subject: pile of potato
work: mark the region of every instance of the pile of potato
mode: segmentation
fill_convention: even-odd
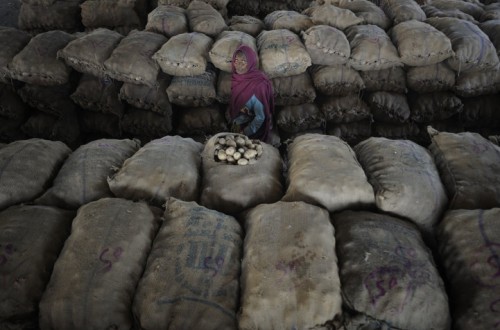
[[[263,148],[259,140],[250,140],[247,136],[238,134],[229,134],[219,138],[215,145],[215,161],[224,162],[229,164],[242,165],[254,164],[263,153]]]

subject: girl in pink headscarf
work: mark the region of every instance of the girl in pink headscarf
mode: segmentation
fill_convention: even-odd
[[[266,75],[257,68],[257,55],[249,46],[241,45],[235,52],[233,56],[232,63],[231,95],[229,113],[233,131],[241,132],[251,138],[267,142],[269,138],[272,127],[272,115],[274,108],[274,99],[272,87],[272,83]]]

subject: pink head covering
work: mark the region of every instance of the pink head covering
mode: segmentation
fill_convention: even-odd
[[[237,48],[233,55],[231,86],[230,112],[231,120],[239,116],[239,112],[254,94],[264,106],[264,110],[266,117],[263,128],[259,130],[259,134],[258,138],[265,142],[272,127],[272,113],[274,109],[274,98],[272,84],[268,77],[261,71],[257,67],[257,55],[250,46],[242,45]],[[241,52],[246,55],[248,71],[242,74],[236,73],[234,62],[237,52]]]

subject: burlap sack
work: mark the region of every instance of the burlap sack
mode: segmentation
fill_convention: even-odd
[[[24,134],[28,137],[33,138],[37,138],[49,140],[54,140],[53,129],[57,122],[57,117],[53,115],[46,114],[46,113],[37,112],[33,114],[19,127]]]
[[[126,111],[121,121],[121,124],[123,132],[129,133],[133,136],[137,137],[148,138],[148,140],[159,138],[169,134],[173,130],[172,118],[171,114],[162,115],[149,110],[140,109],[129,106]]]
[[[361,77],[359,72],[346,65],[327,66],[313,65],[309,71],[315,88],[324,95],[332,95],[343,96],[358,93],[366,87]]]
[[[86,135],[95,135],[99,138],[120,138],[122,135],[121,124],[121,120],[118,116],[110,114],[105,114],[97,112],[87,111],[82,111],[82,115],[80,121],[82,132],[86,133]]]
[[[349,145],[354,146],[360,142],[372,136],[372,130],[371,128],[372,122],[371,118],[370,120],[365,120],[354,122],[345,123],[330,125],[327,126],[327,134],[330,135],[336,136],[347,142]]]
[[[500,17],[497,18],[497,19],[484,22],[479,25],[480,29],[487,35],[497,51],[497,55],[499,55],[500,53]],[[500,3],[499,5],[499,13],[500,11]]]
[[[243,32],[235,31],[222,31],[208,53],[210,60],[216,68],[230,73],[232,70],[232,58],[235,51],[241,45],[245,45],[253,49],[257,53],[256,41],[254,37]]]
[[[32,38],[25,48],[15,56],[8,67],[12,78],[33,84],[46,86],[55,85],[61,85],[67,83],[69,79],[71,68],[65,64],[63,60],[57,59],[57,52],[64,47],[71,41],[76,38],[72,35],[62,31],[51,31],[39,34]]]
[[[169,196],[189,201],[197,201],[199,192],[201,159],[200,155],[203,145],[189,138],[182,138],[178,136],[166,136],[162,138],[151,141],[144,146],[133,156],[125,161],[121,169],[112,177],[108,179],[109,186],[115,196],[135,200],[145,200],[156,205],[161,206]]]
[[[346,29],[346,36],[350,43],[351,53],[349,64],[355,69],[360,71],[377,70],[387,69],[396,66],[401,66],[403,65],[396,49],[388,35],[379,27],[375,25],[360,25],[350,27]]]
[[[150,87],[146,85],[140,85],[128,83],[124,83],[120,90],[119,97],[121,100],[126,102],[135,107],[142,109],[150,110],[164,116],[172,116],[172,108],[167,95],[166,90],[172,78],[160,72],[157,78],[157,80],[153,87]]]
[[[480,19],[484,12],[483,6],[481,4],[475,3],[469,1],[451,0],[433,0],[429,3],[435,7],[442,10],[455,9],[460,11],[473,17],[477,20]]]
[[[406,79],[406,71],[401,67],[392,67],[388,69],[380,70],[360,71],[359,74],[361,78],[364,83],[365,90],[368,92],[372,92],[383,91],[389,92],[400,93],[404,94],[407,92]]]
[[[239,15],[235,15],[230,18],[229,23],[229,29],[235,31],[240,31],[248,34],[256,38],[260,32],[265,28],[263,21],[255,17],[247,15],[237,16]],[[249,1],[244,1],[247,2]]]
[[[148,14],[148,20],[145,29],[146,31],[158,33],[170,38],[176,35],[189,32],[188,26],[188,22],[186,14],[186,10],[180,7],[169,5],[160,5]]]
[[[106,27],[110,28],[120,26],[126,26],[137,29],[142,29],[146,22],[146,16],[148,12],[148,4],[147,0],[109,0],[105,1],[93,0],[87,0],[81,4],[81,12],[82,22],[85,27]]]
[[[30,140],[15,141],[0,150],[0,168],[2,168],[0,184],[0,210],[9,206],[32,200],[43,192],[57,172],[64,161],[71,151],[64,143],[60,142],[37,139],[28,139]]]
[[[48,114],[58,117],[62,116],[65,112],[72,111],[76,111],[77,107],[70,97],[75,88],[75,83],[68,83],[63,85],[47,86],[41,86],[30,84],[26,84],[21,88],[17,90],[17,92],[24,102],[30,106]]]
[[[74,93],[70,96],[74,102],[83,108],[92,111],[98,111],[107,114],[113,114],[120,117],[123,115],[124,110],[124,106],[120,101],[118,96],[122,83],[109,78],[110,77],[102,78],[95,77],[85,73],[81,78],[77,88]]]
[[[374,119],[379,122],[390,123],[404,123],[410,118],[410,109],[407,100],[407,96],[403,94],[387,92],[376,92],[368,95],[366,100],[369,106]]]
[[[120,167],[126,159],[130,157],[139,149],[140,145],[139,141],[135,140],[122,140],[100,139],[81,146],[72,153],[65,162],[55,179],[52,186],[40,197],[35,202],[42,205],[50,205],[70,209],[76,209],[85,204],[106,197],[113,197],[107,182],[107,177],[113,175],[113,169]]]
[[[17,120],[21,120],[25,119],[28,113],[29,109],[25,103],[22,100],[16,93],[16,92],[7,85],[0,85],[0,116],[6,118]]]
[[[500,70],[487,70],[489,71],[471,72],[466,72],[461,74],[457,77],[455,87],[454,85],[453,91],[458,95],[462,97],[474,97],[483,95],[494,94],[500,92]]]
[[[447,190],[450,201],[449,209],[486,209],[500,206],[500,178],[498,174],[500,170],[500,148],[476,133],[465,132],[456,134],[436,131],[430,127],[428,131],[433,143],[428,147],[434,157],[443,182]]]
[[[373,126],[373,130],[374,136],[383,137],[391,139],[401,139],[414,140],[418,137],[420,133],[420,129],[418,125],[413,122],[409,122],[401,124],[390,123],[380,122],[375,122]]]
[[[361,24],[366,21],[361,17],[357,17],[351,10],[347,9],[343,9],[333,5],[329,3],[325,3],[321,5],[312,6],[306,9],[303,13],[311,17],[312,22],[316,25],[328,25],[338,29],[343,30],[349,26]]]
[[[199,75],[182,77],[180,76],[174,76],[167,90],[167,94],[171,103],[181,106],[190,107],[203,107],[212,105],[216,99],[216,85],[217,77],[215,69],[212,65],[209,65],[204,73]]]
[[[475,24],[479,23],[474,19],[474,17],[461,11],[457,9],[441,9],[437,8],[432,5],[424,5],[420,7],[422,8],[422,9],[425,13],[427,17],[427,18],[436,17],[451,17],[455,18],[469,21]]]
[[[466,127],[500,127],[500,113],[498,110],[498,106],[500,103],[500,94],[495,94],[493,95],[487,95],[479,97],[469,98],[461,98],[464,106],[463,110],[460,115],[461,119]]]
[[[59,0],[50,5],[32,5],[23,3],[20,8],[18,18],[18,27],[23,30],[39,30],[43,31],[60,30],[71,32],[75,32],[81,29],[82,23],[81,25],[80,5],[83,0]]]
[[[231,73],[223,72],[225,71],[220,71],[218,77],[216,92],[216,98],[218,102],[225,104],[229,104],[231,95]]]
[[[437,64],[419,67],[409,67],[406,74],[406,80],[409,88],[419,93],[434,92],[451,90],[455,84],[455,72],[449,67],[447,63],[443,62]]]
[[[322,4],[326,4],[330,3],[340,8],[351,10],[356,16],[364,19],[364,24],[376,25],[385,30],[389,28],[392,24],[392,21],[387,16],[384,12],[376,3],[366,0],[331,0],[327,1],[321,0],[316,0],[317,3]]]
[[[41,6],[48,6],[53,4],[57,0],[21,0],[21,3],[24,4],[34,5]]]
[[[493,3],[484,7],[483,8],[484,12],[483,13],[479,19],[479,21],[484,22],[492,20],[499,20],[500,18],[500,4],[498,3]]]
[[[274,101],[275,105],[281,106],[292,105],[297,105],[305,103],[313,103],[316,97],[316,93],[309,74],[306,70],[304,73],[292,76],[284,77],[278,77],[271,80],[273,85]]]
[[[297,75],[305,72],[307,68],[311,65],[311,58],[304,45],[298,36],[289,30],[279,29],[280,30],[265,31],[261,32],[257,38],[257,44],[259,52],[259,57],[262,70],[267,74],[269,78],[282,77]]]
[[[276,116],[276,123],[279,129],[289,133],[296,133],[312,129],[319,128],[324,126],[325,120],[323,113],[319,109],[317,105],[313,103],[307,103],[305,104],[290,106],[285,106],[279,110]]]
[[[190,0],[158,0],[158,6],[168,5],[173,6],[179,7],[185,9],[187,8],[190,2]]]
[[[498,269],[498,238],[500,234],[500,227],[498,221],[500,214],[500,208],[495,208],[488,210],[455,210],[447,212],[438,229],[438,234],[440,246],[440,256],[443,261],[449,285],[451,306],[455,330],[475,329],[493,329],[498,326],[497,308],[500,297],[498,289],[499,284]]]
[[[133,328],[132,303],[136,286],[143,272],[153,239],[158,227],[158,217],[148,205],[116,198],[104,198],[85,205],[79,209],[76,217],[73,221],[71,233],[56,263],[49,283],[40,302],[40,328],[45,329],[55,328],[64,329],[84,329]]]
[[[364,207],[374,204],[374,196],[373,189],[367,180],[366,176],[357,160],[354,152],[349,145],[337,137],[317,134],[306,134],[296,138],[288,148],[289,164],[286,193],[282,201],[301,201],[322,206],[332,212],[347,208]]]
[[[189,24],[190,30],[194,32],[202,33],[210,37],[214,38],[218,36],[223,30],[228,29],[224,19],[220,13],[209,4],[202,1],[192,0],[189,5],[186,12]]]
[[[0,49],[0,83],[10,83],[10,72],[8,68],[9,64],[16,55],[23,50],[23,48],[27,45],[31,38],[29,34],[23,31],[12,28],[6,28],[0,30],[0,43],[2,46]]]
[[[185,136],[188,135],[210,135],[229,130],[228,129],[228,124],[224,116],[223,112],[218,105],[208,107],[201,107],[181,109],[178,113],[178,124],[176,130],[177,133]]]
[[[335,96],[325,98],[320,104],[320,108],[325,117],[327,123],[332,124],[348,123],[363,120],[372,119],[372,115],[368,106],[357,94],[349,94],[351,95],[339,96],[341,97]]]
[[[391,33],[392,40],[397,48],[402,61],[405,65],[414,66],[422,66],[435,64],[445,60],[453,55],[452,44],[446,35],[429,24],[415,20],[410,20],[398,24],[392,28]]]
[[[369,182],[374,187],[376,205],[380,210],[411,221],[416,224],[425,238],[431,238],[434,232],[434,228],[447,206],[448,200],[445,189],[440,179],[438,171],[431,154],[428,150],[411,141],[405,140],[393,140],[372,137],[360,143],[354,147],[357,158],[367,174]]]
[[[104,63],[111,55],[113,51],[124,37],[118,33],[105,28],[99,28],[91,32],[72,41],[65,47],[57,52],[57,57],[65,60],[66,63],[77,71],[90,74],[97,77],[104,78],[106,74],[105,70]]]
[[[313,22],[308,15],[298,13],[298,12],[291,10],[278,10],[268,14],[263,20],[267,30],[287,29],[299,35],[301,31],[307,30],[315,24]]]
[[[433,17],[425,21],[445,34],[450,40],[452,44],[454,55],[446,60],[446,61],[454,71],[461,72],[471,71],[490,70],[498,66],[499,62],[496,49],[487,36],[478,26],[470,22],[454,18],[437,18]]]
[[[316,25],[302,32],[302,39],[304,40],[304,44],[311,58],[311,62],[314,64],[323,65],[341,65],[348,62],[351,51],[349,42],[343,32],[331,26],[325,25]]]
[[[236,315],[239,295],[239,281],[242,239],[242,229],[234,218],[198,205],[194,202],[185,202],[169,197],[166,205],[165,218],[152,247],[144,274],[139,283],[134,300],[133,310],[141,329],[237,329]]]
[[[220,133],[211,137],[206,143],[202,155],[202,162],[203,178],[201,196],[200,201],[203,206],[229,214],[235,214],[263,203],[272,203],[278,201],[283,195],[281,179],[282,161],[278,150],[270,145],[260,141],[263,148],[263,153],[254,164],[245,165],[245,166],[222,163],[215,160],[215,145],[220,137],[224,137],[230,133]]]
[[[2,275],[0,295],[0,322],[5,330],[18,328],[30,329],[37,328],[38,305],[46,285],[49,281],[53,266],[66,238],[69,234],[74,213],[50,207],[17,205],[0,212],[0,236]]]
[[[344,302],[349,310],[345,324],[345,329],[413,329],[418,330],[437,329],[444,330],[450,328],[451,320],[445,287],[429,250],[424,243],[417,229],[411,224],[394,217],[368,212],[346,211],[333,216],[336,233],[337,249]]]
[[[256,206],[245,217],[245,228],[246,234],[244,242],[241,282],[242,291],[241,306],[238,323],[239,329],[275,329],[280,328],[315,329],[328,324],[334,328],[342,312],[341,308],[342,302],[335,247],[334,229],[330,222],[328,212],[324,209],[301,202],[279,202],[272,204]]]
[[[489,136],[488,139],[495,144],[499,146],[500,146],[500,135],[496,136]]]
[[[420,7],[420,5],[413,0],[380,0],[380,6],[382,9],[393,23],[395,25],[407,21],[412,20],[423,21],[427,18],[424,12]]]
[[[434,93],[429,93],[413,95],[409,97],[409,102],[411,110],[411,120],[420,123],[427,123],[433,121],[445,120],[450,118],[461,112],[463,108],[463,104],[461,100],[451,92],[436,92]]]
[[[154,54],[152,58],[157,61],[163,72],[175,76],[191,76],[203,74],[205,72],[207,65],[208,53],[213,43],[211,38],[201,33],[193,32],[191,33],[185,33],[177,35],[171,38],[163,45],[159,51]]]
[[[106,74],[112,78],[120,81],[137,84],[142,84],[153,87],[160,69],[159,66],[152,57],[167,41],[166,37],[156,33],[144,31],[132,31],[127,37],[123,38],[117,47],[113,51],[110,57],[104,63]],[[134,62],[134,65],[129,64]]]

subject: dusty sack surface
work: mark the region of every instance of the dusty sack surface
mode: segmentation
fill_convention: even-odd
[[[241,282],[242,294],[238,325],[240,329],[271,329],[281,328],[310,329],[328,324],[333,324],[333,320],[340,316],[342,300],[340,294],[340,286],[335,249],[334,229],[329,220],[328,212],[324,209],[301,202],[278,202],[273,204],[260,205],[250,210],[245,217],[245,227],[246,235],[244,241]]]
[[[301,35],[305,46],[311,58],[311,62],[314,64],[325,65],[341,65],[347,63],[351,54],[349,42],[343,32],[331,26],[325,25],[316,25],[302,32]]]
[[[407,75],[406,73],[408,87],[413,90],[420,93],[433,92],[452,90],[456,82],[456,76],[454,71],[444,61],[439,63],[427,66],[415,67],[408,68]]]
[[[296,75],[285,77],[277,77],[272,79],[274,99],[274,103],[279,106],[292,105],[296,105],[314,102],[316,95],[316,91],[313,85],[310,74],[306,71],[306,72]]]
[[[351,68],[347,65],[335,65],[329,66],[313,65],[309,70],[315,88],[322,93],[326,95],[333,95],[344,96],[358,93],[365,88],[365,84],[358,71]]]
[[[27,45],[31,38],[31,36],[26,32],[13,28],[6,28],[0,30],[0,44],[2,44],[2,48],[0,50],[0,82],[5,83],[10,83],[10,72],[8,69],[8,65],[17,54]]]
[[[407,75],[405,69],[401,67],[391,67],[391,68],[382,70],[378,70],[360,71],[359,74],[364,84],[366,91],[371,92],[382,91],[400,93],[407,93]],[[407,69],[411,71],[411,68]]]
[[[223,31],[218,36],[209,53],[209,57],[214,66],[221,70],[231,73],[232,71],[232,57],[237,48],[241,45],[245,45],[254,50],[257,55],[257,50],[256,41],[254,37],[246,33],[238,31]]]

